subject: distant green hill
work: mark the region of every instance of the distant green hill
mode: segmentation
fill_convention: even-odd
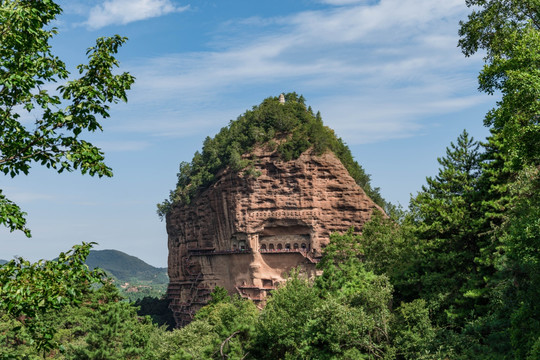
[[[7,260],[0,259],[0,265],[2,265],[8,262]]]
[[[152,281],[158,283],[168,283],[167,268],[157,268],[150,265],[138,258],[117,250],[91,250],[87,258],[86,263],[91,269],[98,267],[108,272],[120,281],[130,282],[134,279],[140,281]]]
[[[138,258],[117,250],[91,250],[87,258],[86,263],[90,269],[99,268],[106,271],[118,287],[123,295],[131,301],[143,298],[147,296],[155,297],[159,298],[165,294],[168,282],[167,268],[157,268],[150,265]]]

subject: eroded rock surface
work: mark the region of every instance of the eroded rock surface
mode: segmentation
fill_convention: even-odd
[[[223,286],[231,294],[235,293],[262,303],[269,292],[286,279],[286,274],[292,269],[299,266],[310,276],[316,276],[315,266],[332,232],[345,232],[353,225],[358,232],[375,209],[380,209],[356,183],[336,156],[329,152],[317,157],[308,151],[295,160],[285,162],[280,160],[276,153],[259,150],[256,168],[261,174],[258,178],[227,170],[218,174],[217,181],[193,200],[189,205],[175,205],[167,216],[168,246],[169,250],[168,267],[170,282],[167,295],[172,299],[171,307],[178,325],[182,326],[191,321],[193,314],[208,301],[211,290],[216,286]]]

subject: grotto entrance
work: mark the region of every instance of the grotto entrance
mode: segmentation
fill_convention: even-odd
[[[258,239],[258,248],[261,253],[274,252],[290,252],[309,251],[311,248],[311,228],[308,226],[296,220],[291,220],[287,221],[280,221],[279,223],[271,222],[267,223],[259,234]]]

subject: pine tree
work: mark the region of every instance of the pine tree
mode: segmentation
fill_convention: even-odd
[[[537,359],[540,353],[540,324],[537,320],[540,312],[537,304],[539,283],[538,253],[539,241],[538,233],[539,225],[538,170],[540,163],[540,93],[540,3],[536,0],[468,0],[467,5],[474,8],[467,20],[461,23],[459,44],[467,57],[480,50],[484,51],[485,64],[479,76],[479,89],[489,94],[501,93],[501,101],[485,116],[484,124],[490,127],[491,135],[486,143],[482,175],[478,184],[484,221],[479,232],[483,239],[477,262],[483,269],[497,269],[496,274],[483,273],[490,286],[490,314],[477,319],[473,327],[478,342],[488,347],[488,358],[494,358],[498,352],[506,357]]]
[[[479,309],[478,305],[486,300],[481,297],[483,286],[482,273],[476,262],[483,246],[478,235],[483,224],[479,198],[478,181],[480,174],[480,161],[479,144],[464,130],[457,140],[457,144],[452,143],[446,151],[446,156],[437,160],[441,166],[437,177],[427,177],[427,184],[417,196],[411,200],[411,212],[416,231],[425,255],[418,264],[419,280],[421,287],[421,295],[429,301],[430,305],[437,315],[436,320],[441,324],[450,323],[460,327],[472,309]]]
[[[515,183],[510,186],[510,191],[516,199],[501,227],[501,231],[497,233],[500,239],[503,254],[497,263],[500,274],[497,285],[503,290],[505,306],[498,309],[504,317],[509,318],[509,327],[508,332],[511,345],[515,358],[540,358],[540,308],[538,301],[540,294],[540,234],[540,167],[530,167],[521,171]]]
[[[86,335],[82,345],[76,344],[69,347],[65,358],[81,360],[88,359],[112,360],[135,359],[147,359],[151,357],[152,349],[148,345],[151,333],[156,330],[148,319],[137,317],[136,308],[129,303],[122,301],[117,288],[111,283],[107,283],[95,293],[91,300],[92,304],[87,308],[85,325],[81,326],[80,332]]]

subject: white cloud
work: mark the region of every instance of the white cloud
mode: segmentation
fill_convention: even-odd
[[[175,12],[181,12],[187,10],[190,6],[177,7],[169,0],[106,0],[103,4],[97,5],[90,10],[90,14],[86,24],[89,28],[96,29],[101,28],[113,24],[126,24],[132,22],[160,16]]]
[[[369,0],[322,0],[319,2],[332,5],[343,5],[360,4],[369,2]]]
[[[471,107],[485,102],[485,97],[480,96],[442,97],[428,94],[431,89],[435,94],[438,90],[434,87],[430,89],[408,89],[413,95],[407,96],[406,92],[394,91],[383,94],[376,93],[367,97],[349,96],[338,97],[330,96],[319,100],[320,107],[325,123],[335,130],[348,144],[359,144],[374,143],[385,140],[412,137],[427,131],[429,127],[435,126],[434,122],[426,124],[418,120],[426,116],[431,116]],[[419,91],[423,93],[422,102],[415,100]]]
[[[455,3],[462,4],[459,0],[433,5],[431,1],[395,1],[387,0],[376,6],[347,8],[336,11],[318,11],[306,12],[283,19],[283,29],[274,35],[263,35],[247,43],[227,48],[221,51],[172,55],[152,60],[137,69],[139,84],[144,83],[144,89],[153,88],[167,92],[174,89],[181,93],[239,83],[289,79],[303,77],[320,78],[329,77],[334,79],[355,77],[361,80],[366,76],[386,80],[398,76],[418,76],[412,71],[429,73],[429,69],[447,67],[451,69],[457,67],[451,62],[462,57],[455,47],[456,37],[450,39],[444,28],[440,28],[440,18],[459,13]],[[442,48],[440,40],[455,41],[451,46]],[[456,33],[457,22],[451,25],[452,35]]]
[[[229,34],[220,33],[221,45],[214,51],[174,54],[141,62],[131,70],[138,78],[131,101],[137,103],[175,105],[169,112],[182,114],[163,121],[153,121],[151,130],[155,135],[184,133],[183,129],[194,128],[197,116],[206,120],[206,126],[195,127],[198,131],[205,132],[215,117],[224,126],[226,120],[211,113],[224,106],[219,102],[232,101],[225,108],[230,109],[236,106],[234,94],[244,100],[252,94],[262,93],[256,102],[273,94],[271,89],[290,89],[304,94],[315,109],[321,109],[325,121],[335,118],[339,119],[334,126],[359,142],[368,142],[390,138],[412,136],[423,128],[422,119],[435,115],[459,111],[483,102],[486,98],[476,95],[475,73],[471,73],[471,63],[479,64],[477,59],[465,59],[456,47],[458,21],[465,16],[467,9],[460,0],[437,2],[430,0],[383,0],[373,5],[360,5],[297,13],[287,17],[268,19],[267,23],[275,26],[270,36],[267,29],[258,34],[253,31],[258,27],[246,23]],[[130,129],[136,129],[138,124],[130,122]],[[327,104],[340,104],[341,110]],[[358,117],[359,111],[368,116]]]

